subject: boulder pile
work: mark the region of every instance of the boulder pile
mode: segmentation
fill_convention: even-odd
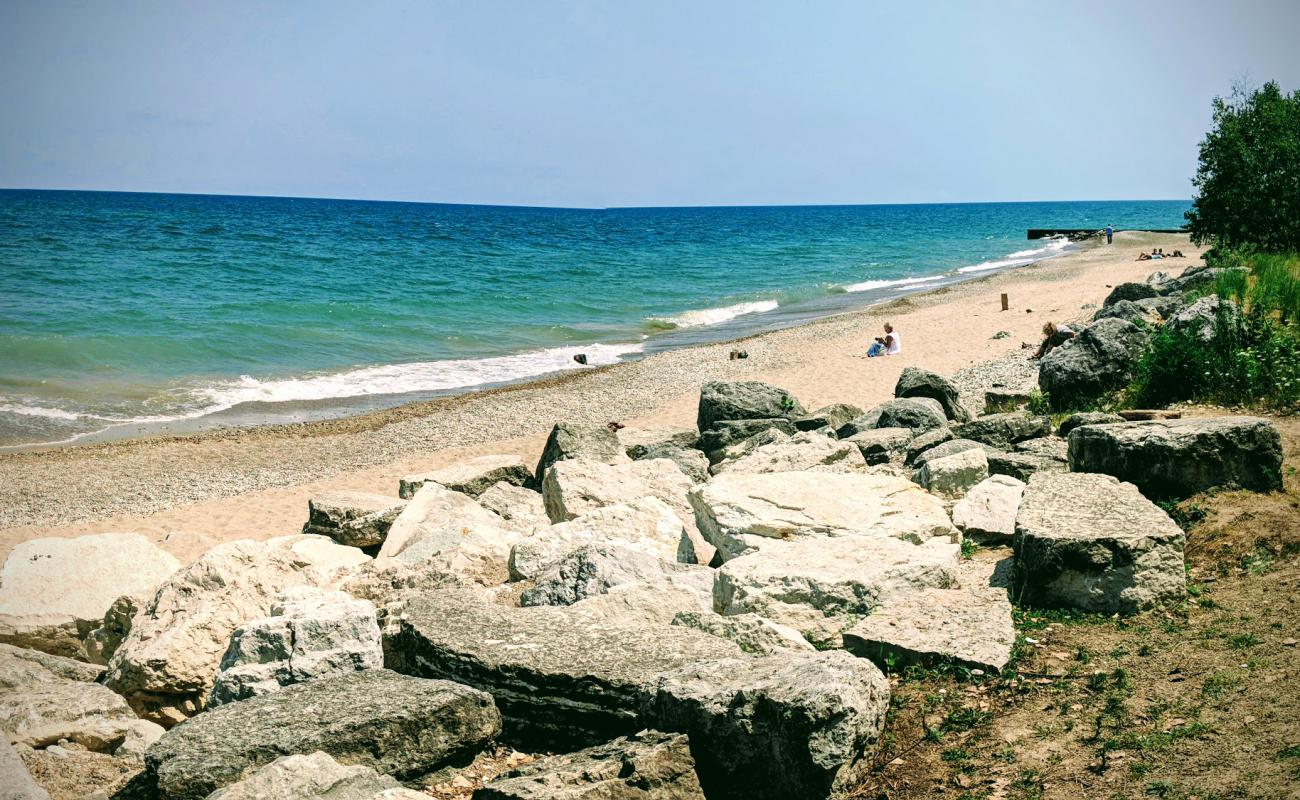
[[[991,673],[1009,669],[1016,640],[1011,603],[1129,614],[1184,598],[1183,533],[1151,499],[1217,486],[1274,489],[1282,466],[1277,434],[1266,421],[1246,418],[1125,423],[1107,415],[1075,415],[1054,431],[1049,419],[1020,411],[971,417],[950,380],[911,368],[899,379],[895,398],[867,410],[841,403],[809,412],[788,391],[758,382],[706,384],[700,393],[697,429],[636,430],[558,422],[534,466],[510,455],[484,456],[402,479],[393,494],[331,493],[310,498],[304,535],[223,543],[184,566],[134,533],[31,542],[13,550],[0,588],[0,728],[21,749],[71,743],[135,767],[137,789],[164,800],[320,797],[406,798],[436,774],[443,781],[494,743],[557,753],[502,773],[477,791],[478,798],[827,798],[860,781],[885,728],[891,686],[882,669],[950,663]],[[1093,358],[1133,324],[1107,316],[1069,359]],[[20,755],[0,752],[7,782],[25,786]],[[1012,548],[963,557],[964,537]],[[71,575],[82,592],[66,599],[48,590]]]

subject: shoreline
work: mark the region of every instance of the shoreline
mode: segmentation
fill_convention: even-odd
[[[671,326],[638,341],[592,342],[488,357],[484,360],[520,358],[565,349],[577,352],[606,349],[631,349],[617,361],[581,369],[570,367],[503,380],[437,390],[415,390],[394,394],[367,394],[277,402],[253,401],[182,416],[113,422],[102,428],[48,441],[0,444],[0,456],[164,437],[191,438],[224,431],[263,428],[292,429],[384,413],[388,411],[527,385],[640,361],[665,352],[714,345],[730,344],[844,315],[860,313],[883,304],[963,284],[981,281],[1003,273],[1053,260],[1099,245],[1099,240],[1061,240],[1061,246],[1037,248],[1044,253],[1020,264],[1015,252],[1001,258],[948,270],[934,275],[868,281],[829,289],[825,298],[801,301],[792,306],[776,305],[761,313],[742,313],[715,324]],[[337,374],[403,365],[375,364],[351,366]],[[731,311],[731,306],[703,311]],[[687,311],[682,316],[703,312]]]
[[[206,538],[263,538],[301,527],[309,494],[329,488],[395,492],[398,477],[485,452],[515,453],[534,459],[553,422],[560,419],[654,427],[691,424],[700,383],[716,379],[766,379],[791,389],[810,408],[840,401],[867,407],[892,395],[893,384],[904,365],[924,366],[946,374],[1022,353],[1021,342],[1037,342],[1037,330],[1046,319],[1073,320],[1091,316],[1087,305],[1101,302],[1111,283],[1143,278],[1158,266],[1132,260],[1142,247],[1177,245],[1190,256],[1166,267],[1178,270],[1198,262],[1200,252],[1183,235],[1130,233],[1117,236],[1114,247],[1088,246],[1054,257],[935,288],[922,289],[881,303],[735,339],[653,353],[641,359],[327,420],[221,429],[185,435],[157,434],[130,439],[0,453],[0,550],[36,536],[65,536],[100,530],[139,530],[159,539],[178,530]],[[861,359],[861,350],[887,316],[903,332],[904,354],[886,359]],[[736,342],[744,342],[751,358],[729,362],[727,352]],[[1011,294],[1012,311],[1000,312],[996,303],[1002,290]],[[995,330],[1008,330],[1006,339],[990,339]],[[189,546],[176,540],[172,547],[185,552]]]

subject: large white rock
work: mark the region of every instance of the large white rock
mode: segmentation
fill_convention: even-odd
[[[844,647],[854,654],[869,658],[879,666],[896,669],[913,664],[953,663],[999,673],[1010,660],[1015,642],[1012,608],[1005,586],[1005,569],[1010,559],[1001,562],[963,561],[958,568],[959,588],[928,588],[912,593],[898,594],[844,633]]]
[[[309,501],[309,518],[302,533],[328,536],[341,544],[359,547],[371,547],[382,543],[391,525],[406,505],[406,501],[375,493],[348,491],[330,491],[312,497]]]
[[[725,473],[742,474],[772,473],[798,471],[865,472],[867,464],[862,453],[856,443],[839,441],[817,433],[805,432],[797,434],[784,442],[776,442],[760,446],[739,457],[722,461],[712,467],[711,471],[716,475]]]
[[[527,535],[551,524],[546,512],[540,493],[502,481],[485,490],[477,499],[480,505],[498,515],[516,529]]]
[[[306,585],[332,587],[370,559],[358,549],[337,544],[324,537],[303,535],[274,538],[263,542],[242,540],[219,545],[166,580],[136,618],[109,665],[106,684],[124,696],[141,716],[164,725],[175,724],[203,708],[232,631],[243,622],[268,615],[274,595],[290,587]]]
[[[701,608],[710,609],[714,572],[707,567],[665,560],[633,546],[616,542],[605,542],[585,545],[568,553],[536,577],[534,586],[524,591],[519,601],[523,606],[546,605],[570,605],[587,598],[607,593],[620,587],[636,585],[659,589],[679,588],[698,593]]]
[[[647,496],[600,508],[574,520],[554,525],[516,543],[511,550],[509,568],[511,577],[516,580],[532,580],[568,553],[587,544],[616,542],[630,545],[664,560],[677,560],[687,533],[680,519],[670,507],[656,497]]]
[[[933,538],[921,544],[887,536],[815,536],[784,542],[772,542],[758,550],[726,562],[717,571],[714,587],[714,609],[725,616],[752,612],[799,631],[814,644],[838,646],[840,633],[857,619],[871,614],[893,599],[930,588],[950,588],[957,585],[958,546],[946,538]]]
[[[425,483],[390,528],[388,537],[379,553],[379,559],[395,559],[411,565],[434,561],[449,573],[467,581],[488,586],[496,585],[507,580],[510,547],[521,537],[520,531],[495,514],[482,507],[466,494],[448,489],[437,483]]]
[[[1026,483],[1012,477],[1003,475],[992,475],[973,487],[953,508],[953,523],[967,536],[977,538],[1009,542],[1014,535],[1016,515]]]
[[[88,658],[83,639],[98,626],[114,601],[123,594],[145,599],[158,585],[180,567],[179,561],[138,533],[110,533],[69,538],[32,539],[14,547],[0,572],[0,641],[75,658]]]
[[[940,501],[909,481],[886,475],[793,472],[761,474],[725,474],[693,490],[689,495],[701,534],[718,549],[724,561],[773,541],[814,536],[885,536],[921,543],[938,536],[954,540],[957,534]]]
[[[928,460],[916,473],[917,482],[934,494],[949,500],[959,499],[971,488],[987,478],[989,474],[989,465],[987,457],[982,449],[972,449],[947,456]]]
[[[394,778],[381,775],[369,766],[340,764],[323,751],[284,756],[252,772],[244,778],[209,795],[207,800],[323,800],[328,797],[343,800],[428,800],[428,795],[402,787]]]
[[[598,508],[631,501],[648,495],[656,497],[673,509],[685,527],[698,563],[708,563],[713,556],[712,548],[697,531],[695,517],[687,496],[694,484],[673,461],[666,459],[650,459],[611,465],[583,458],[557,462],[547,469],[542,485],[543,500],[550,519],[558,523],[585,515]]]
[[[532,471],[518,455],[484,455],[428,472],[403,478],[399,485],[399,496],[411,499],[426,482],[435,482],[449,489],[467,494],[476,498],[493,485],[503,482],[522,487],[532,480]]]
[[[343,592],[323,590],[315,587],[295,587],[277,595],[272,605],[270,616],[249,621],[236,628],[223,658],[208,703],[209,707],[277,691],[287,685],[383,666],[382,648],[374,603],[367,600],[358,600]]]
[[[67,739],[96,752],[112,752],[123,742],[136,719],[125,699],[95,681],[100,669],[62,657],[0,645],[0,730],[7,741],[39,748]]]
[[[0,737],[0,800],[49,800],[48,792],[36,784],[30,775],[19,753],[9,742],[7,737]]]
[[[692,628],[735,642],[743,652],[751,654],[768,654],[784,650],[813,651],[813,647],[797,630],[771,621],[759,615],[749,613],[727,616],[710,611],[689,610],[677,613],[672,620],[673,625]]]
[[[1131,613],[1169,602],[1180,602],[1185,596],[1184,533],[1165,512],[1141,495],[1135,486],[1101,474],[1051,472],[1034,474],[1024,491],[1017,517],[1014,547],[1016,557],[1012,583],[1012,598],[1026,605],[1074,608],[1103,613]]]

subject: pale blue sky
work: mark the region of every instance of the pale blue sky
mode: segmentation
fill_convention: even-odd
[[[1300,87],[1300,2],[993,3],[739,2],[166,2],[84,2],[0,0],[0,187],[111,189],[580,206],[917,202],[1190,197],[1197,142],[1209,123],[1209,101],[1241,79]]]

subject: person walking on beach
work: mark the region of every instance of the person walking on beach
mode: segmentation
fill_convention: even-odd
[[[884,327],[885,337],[877,337],[875,341],[869,349],[867,353],[867,357],[873,357],[885,355],[894,355],[901,352],[901,342],[891,323],[885,323]]]
[[[1114,229],[1112,225],[1108,224],[1105,229],[1105,232],[1108,245],[1113,243],[1113,237]]]

